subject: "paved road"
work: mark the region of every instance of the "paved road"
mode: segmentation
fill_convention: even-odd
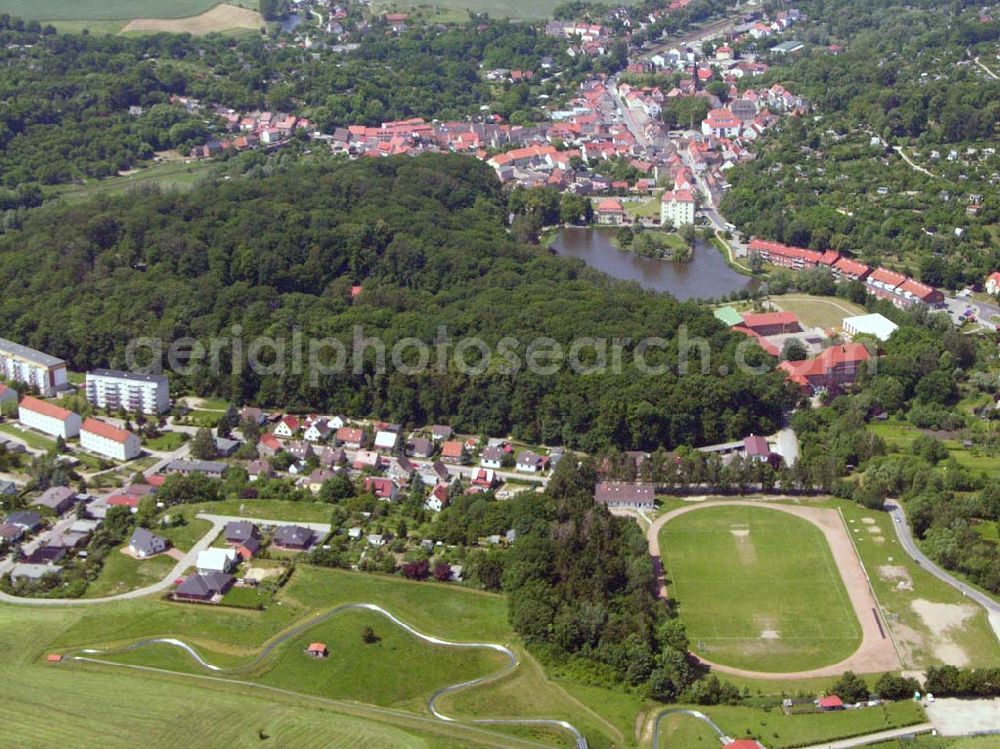
[[[901,505],[896,500],[886,500],[885,506],[892,517],[895,530],[901,545],[908,555],[919,565],[931,574],[960,592],[966,597],[982,606],[987,612],[991,624],[998,639],[1000,639],[1000,604],[996,600],[954,577],[935,563],[922,552],[915,541]]]
[[[718,672],[748,678],[767,680],[830,677],[836,677],[849,670],[859,673],[873,673],[898,670],[902,667],[892,641],[884,633],[884,627],[877,615],[878,605],[870,587],[863,567],[839,513],[830,509],[771,503],[756,500],[723,500],[691,504],[668,512],[658,517],[647,531],[647,540],[658,578],[660,597],[666,599],[667,593],[659,543],[659,532],[669,520],[686,513],[713,506],[736,506],[759,507],[780,511],[802,518],[814,524],[822,531],[829,546],[862,632],[862,643],[853,654],[836,664],[797,672],[763,672],[720,665],[696,655],[699,661]]]
[[[451,641],[423,633],[397,617],[379,605],[371,603],[346,603],[305,621],[288,630],[269,642],[256,656],[246,663],[226,669],[214,665],[203,659],[193,647],[181,640],[173,638],[157,638],[141,640],[126,647],[109,651],[86,649],[68,655],[71,660],[100,663],[107,663],[91,656],[131,651],[155,644],[163,644],[179,648],[187,653],[201,666],[213,672],[239,674],[251,671],[281,644],[300,635],[343,612],[353,610],[364,610],[380,614],[405,631],[431,645],[460,649],[490,650],[505,656],[506,662],[497,672],[440,688],[434,691],[428,700],[427,707],[433,716],[443,722],[465,724],[522,726],[551,728],[564,731],[572,735],[577,749],[587,749],[587,739],[568,721],[541,718],[533,719],[496,718],[466,719],[459,720],[444,713],[435,704],[440,697],[474,686],[494,681],[506,675],[518,665],[517,655],[509,648],[499,643]]]
[[[842,740],[811,745],[804,749],[851,749],[903,737],[908,737],[918,734],[930,732],[934,727],[929,722],[901,728],[893,729]]]

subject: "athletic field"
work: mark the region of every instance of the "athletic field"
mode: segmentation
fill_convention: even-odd
[[[861,630],[822,531],[806,520],[775,510],[742,506],[734,507],[710,507],[678,516],[664,526],[660,536],[660,547],[671,598],[677,601],[681,620],[685,623],[693,651],[710,661],[729,666],[767,672],[799,671],[836,663],[852,654],[861,644]]]

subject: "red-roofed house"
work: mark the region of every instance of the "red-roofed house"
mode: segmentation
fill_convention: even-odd
[[[127,430],[121,429],[94,418],[87,418],[83,423],[80,430],[80,444],[82,448],[113,459],[124,461],[138,457],[141,451],[141,445],[138,437]]]
[[[425,507],[429,510],[437,512],[447,506],[449,502],[449,492],[447,484],[437,484],[432,491],[425,502]]]
[[[868,361],[871,357],[866,347],[860,343],[852,343],[830,347],[814,358],[801,361],[784,361],[778,367],[785,371],[791,380],[814,392],[821,389],[831,390],[853,383],[864,362]]]
[[[365,490],[379,499],[386,501],[391,501],[397,498],[398,492],[398,487],[396,483],[389,478],[379,477],[365,477]]]
[[[741,316],[746,327],[761,336],[777,335],[802,331],[795,313],[783,311],[780,312],[754,313],[742,313]]]
[[[756,340],[757,344],[767,353],[776,357],[780,356],[780,351],[777,346],[744,325],[743,324],[732,326],[731,330],[745,335]]]
[[[136,508],[141,498],[142,497],[123,494],[111,495],[106,501],[106,504],[110,506],[126,506],[132,508]]]
[[[711,109],[707,117],[702,123],[702,132],[706,135],[710,135],[720,138],[733,138],[738,136],[743,125],[742,120],[728,109]]]
[[[844,709],[844,705],[840,697],[836,695],[829,695],[818,699],[818,705],[821,710],[839,710]]]
[[[816,251],[785,245],[780,243],[757,239],[753,239],[749,245],[749,252],[760,256],[761,260],[767,263],[799,270],[806,267],[816,267],[823,254]]]
[[[359,449],[367,444],[367,442],[364,430],[360,428],[342,427],[337,430],[335,436],[337,444],[349,449]]]
[[[867,265],[841,256],[832,266],[832,271],[835,277],[843,280],[856,281],[864,281],[871,272],[871,268]]]
[[[818,261],[819,266],[832,267],[840,257],[840,253],[834,250],[826,250],[821,256]]]
[[[276,426],[274,430],[274,434],[279,437],[290,438],[294,436],[299,430],[301,425],[297,417],[288,415],[283,417]]]
[[[596,208],[597,224],[618,225],[623,223],[625,214],[623,206],[620,201],[613,199],[606,199],[599,202]]]
[[[257,447],[258,454],[262,457],[272,457],[282,451],[283,447],[278,439],[272,433],[265,433],[260,436]]]
[[[753,739],[737,739],[724,745],[723,749],[764,749],[763,745]]]
[[[29,427],[50,435],[67,439],[78,435],[81,427],[81,417],[77,414],[46,401],[30,396],[25,396],[19,404],[18,417],[22,424]]]

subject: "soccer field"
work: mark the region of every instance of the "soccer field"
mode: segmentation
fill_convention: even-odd
[[[861,645],[861,629],[823,533],[807,521],[782,512],[764,508],[735,506],[705,508],[676,517],[664,526],[660,536],[660,547],[671,598],[677,601],[679,614],[687,629],[693,651],[711,661],[728,666],[770,672],[798,671],[836,663],[851,655]]]

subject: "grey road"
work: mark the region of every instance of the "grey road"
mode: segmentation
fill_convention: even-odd
[[[987,612],[991,624],[996,635],[1000,640],[1000,604],[996,600],[954,577],[935,563],[922,552],[915,541],[901,505],[896,500],[886,500],[885,506],[892,517],[894,526],[901,545],[908,555],[929,573],[959,591],[966,597],[983,607]]]

